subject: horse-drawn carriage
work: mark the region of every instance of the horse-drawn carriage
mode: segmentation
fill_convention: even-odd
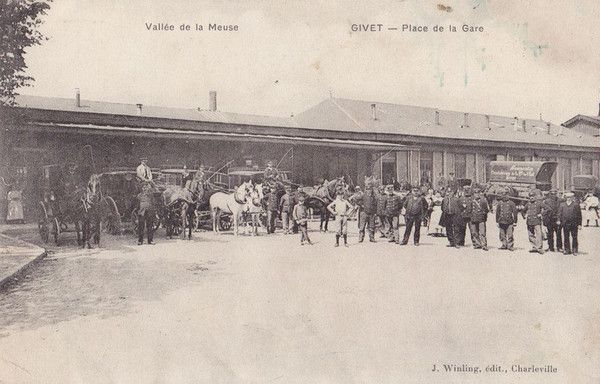
[[[103,228],[109,232],[119,231],[120,225],[120,218],[116,202],[101,190],[101,184],[100,175],[92,174],[87,178],[77,170],[76,166],[47,165],[43,167],[43,177],[40,181],[42,188],[42,197],[39,203],[38,228],[41,239],[47,243],[52,237],[56,245],[60,243],[61,234],[68,232],[76,232],[78,244],[91,247],[90,239],[99,245]]]

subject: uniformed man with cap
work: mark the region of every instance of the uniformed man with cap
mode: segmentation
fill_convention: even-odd
[[[565,202],[560,204],[558,216],[558,224],[562,226],[563,230],[564,255],[572,254],[577,257],[578,249],[578,230],[581,229],[582,223],[582,217],[580,205],[576,200],[572,192],[565,193]]]
[[[559,252],[563,251],[562,233],[562,228],[557,224],[558,220],[558,211],[560,204],[560,202],[558,198],[556,189],[551,189],[548,193],[544,200],[545,209],[543,213],[543,223],[547,230],[548,251],[554,252],[555,250]]]
[[[528,235],[531,246],[530,252],[534,253],[535,252],[542,254],[544,253],[543,244],[542,225],[542,221],[544,206],[542,202],[542,196],[534,191],[529,192],[529,202],[526,204],[523,216],[526,220]]]
[[[390,235],[389,242],[395,242],[400,245],[399,224],[399,217],[403,204],[403,200],[401,196],[395,194],[393,190],[393,185],[388,185],[386,188],[386,195],[385,212],[386,220],[389,226],[389,231]]]
[[[267,161],[267,166],[264,171],[264,179],[266,184],[270,186],[275,186],[279,178],[279,174],[277,170],[277,169],[274,168],[273,163],[272,161]]]
[[[509,199],[508,192],[506,189],[502,194],[501,198],[498,202],[496,208],[496,222],[499,229],[499,236],[502,246],[498,249],[506,249],[513,252],[514,246],[514,227],[517,222],[517,208],[515,203]]]

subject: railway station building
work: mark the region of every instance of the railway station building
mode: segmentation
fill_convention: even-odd
[[[561,125],[539,120],[450,111],[433,108],[334,98],[327,99],[294,117],[261,116],[223,112],[217,109],[216,94],[211,91],[208,109],[171,108],[84,100],[78,94],[73,98],[18,96],[15,107],[0,107],[0,147],[1,175],[8,180],[20,179],[25,196],[36,202],[40,193],[37,181],[43,177],[44,166],[73,161],[96,172],[138,165],[140,156],[147,156],[153,168],[196,167],[200,164],[217,169],[225,164],[263,169],[269,159],[287,172],[297,184],[314,185],[321,179],[344,175],[355,184],[361,184],[365,176],[373,175],[387,183],[394,181],[435,185],[452,174],[457,178],[469,178],[477,182],[486,182],[489,176],[489,162],[496,160],[550,160],[559,162],[552,184],[559,189],[569,189],[575,174],[599,175],[600,138],[594,129],[578,129],[578,125],[591,123],[596,128],[600,117],[576,117]]]

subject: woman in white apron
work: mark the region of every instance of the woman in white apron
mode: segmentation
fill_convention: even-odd
[[[441,219],[442,211],[441,207],[443,199],[440,192],[436,192],[432,199],[432,205],[433,205],[430,219],[428,225],[428,235],[437,236],[445,236],[445,228],[439,224]]]

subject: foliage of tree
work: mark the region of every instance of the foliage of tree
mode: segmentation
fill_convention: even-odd
[[[50,7],[51,0],[44,1],[22,0],[0,0],[0,105],[13,105],[18,88],[29,86],[34,79],[26,73],[27,67],[24,56],[27,48],[40,44],[47,39],[38,29],[43,22],[42,18]]]

